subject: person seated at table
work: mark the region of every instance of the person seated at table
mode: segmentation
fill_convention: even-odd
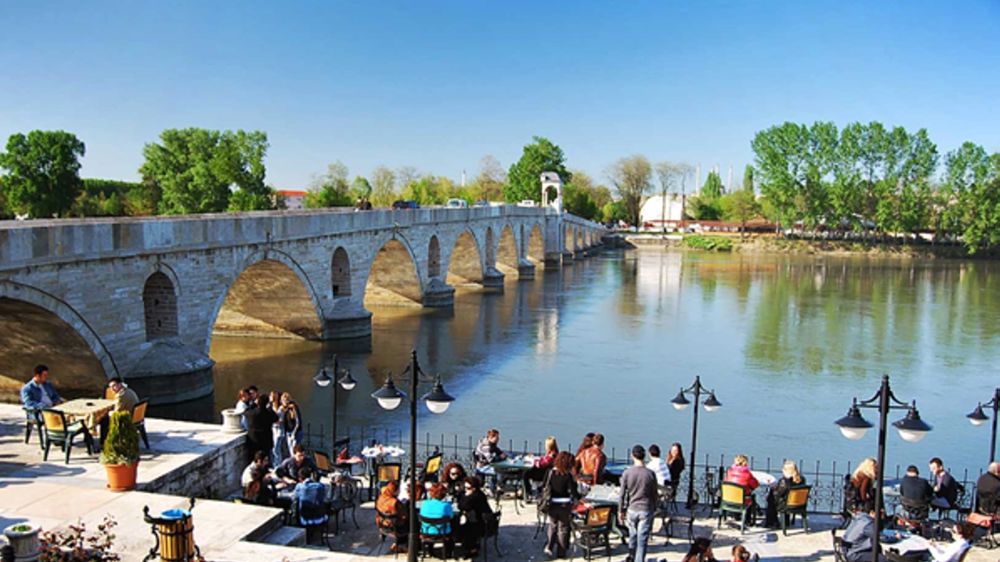
[[[574,456],[579,457],[580,453],[589,448],[593,445],[593,438],[596,433],[588,432],[583,438]]]
[[[982,514],[989,515],[995,515],[1000,508],[1000,462],[993,462],[989,464],[987,472],[981,475],[977,481],[976,487],[977,495],[977,511]]]
[[[380,528],[389,531],[395,538],[394,544],[390,546],[390,553],[407,553],[408,535],[408,512],[406,504],[399,499],[399,481],[391,480],[383,487],[376,501],[376,525]]]
[[[477,468],[482,468],[499,461],[506,460],[507,454],[499,447],[500,435],[498,430],[494,428],[487,431],[486,435],[479,441],[474,452]]]
[[[326,485],[313,478],[315,472],[308,467],[303,467],[299,472],[301,480],[294,488],[293,495],[297,509],[299,522],[306,526],[319,525],[325,523],[329,518],[327,506]]]
[[[20,393],[20,398],[24,407],[31,410],[39,410],[50,408],[63,402],[63,400],[54,387],[48,380],[49,376],[49,368],[45,365],[37,365],[34,369],[32,379],[22,386]]]
[[[800,487],[805,485],[805,479],[801,474],[795,462],[787,459],[782,466],[782,477],[769,488],[767,496],[767,503],[765,511],[765,527],[777,527],[779,523],[777,517],[778,511],[784,509],[786,505],[789,492],[792,488]]]
[[[578,469],[577,480],[582,483],[590,485],[602,484],[603,479],[603,475],[607,462],[607,458],[603,451],[604,445],[604,436],[600,433],[595,433],[592,440],[592,445],[580,453],[576,458]]]
[[[692,543],[687,553],[682,560],[682,562],[717,562],[711,547],[712,539],[707,537],[697,537]]]
[[[528,491],[529,495],[534,498],[536,485],[540,486],[559,452],[559,448],[556,440],[554,436],[550,436],[545,439],[545,454],[532,460],[532,467],[525,472],[523,477],[524,489]]]
[[[675,491],[680,482],[681,476],[686,466],[681,444],[675,441],[671,446],[667,456],[666,462],[670,473],[670,485]]]
[[[731,562],[748,562],[751,558],[751,553],[743,545],[737,544],[732,547],[731,553],[732,555]]]
[[[850,478],[845,492],[848,510],[852,512],[861,512],[866,513],[875,511],[875,489],[877,464],[874,458],[865,458],[857,467]]]
[[[912,516],[920,518],[927,518],[928,511],[927,507],[934,496],[934,492],[928,481],[920,477],[917,466],[911,465],[907,467],[905,476],[901,479],[899,487],[900,497],[910,505],[904,505],[904,509]]]
[[[291,456],[280,464],[276,470],[276,476],[279,478],[278,489],[293,486],[303,481],[307,478],[304,474],[307,469],[310,474],[318,473],[318,469],[312,459],[307,456],[302,445],[295,445]]]
[[[245,484],[243,492],[243,500],[248,503],[265,506],[275,506],[276,494],[269,479],[266,462],[262,466],[255,464],[250,465],[250,480]]]
[[[428,498],[423,500],[419,512],[422,519],[451,519],[455,516],[453,505],[445,500],[446,491],[444,486],[439,483],[433,484],[428,492]],[[421,521],[421,535],[433,535],[435,536],[452,534],[452,527],[450,522],[438,525],[434,525]],[[451,556],[451,552],[447,552],[448,548],[446,545],[446,558]]]
[[[266,452],[261,451],[257,451],[254,455],[253,459],[244,469],[241,474],[241,486],[246,487],[251,481],[253,471],[257,469],[263,470],[268,475],[264,478],[273,484],[278,480],[269,473],[270,469],[269,456]]]
[[[109,380],[108,387],[114,393],[115,407],[115,411],[125,411],[132,412],[139,401],[138,395],[130,388],[125,384],[121,377],[114,377]]]
[[[656,444],[651,444],[648,449],[650,460],[646,463],[646,467],[650,469],[656,475],[657,486],[664,486],[670,483],[671,474],[668,466],[660,456],[661,452],[660,447]]]
[[[408,477],[403,479],[399,495],[400,499],[404,501],[409,501],[413,498],[413,501],[420,501],[426,497],[427,491],[427,485],[424,480],[420,479],[419,474],[416,483],[416,497],[412,498],[410,491],[410,480]]]
[[[931,502],[934,507],[943,508],[950,508],[956,505],[959,492],[958,483],[944,467],[941,458],[935,457],[929,460],[929,465],[935,498]]]
[[[847,527],[842,538],[849,546],[845,554],[847,562],[871,562],[875,523],[874,518],[875,512],[873,508],[871,511],[863,511],[855,513]],[[879,552],[878,561],[885,561],[883,555]]]
[[[467,474],[464,468],[460,463],[453,462],[446,465],[443,470],[442,482],[445,486],[447,495],[453,498],[458,498],[464,494],[465,479]]]
[[[565,451],[557,454],[551,470],[545,479],[539,507],[543,512],[547,512],[549,523],[545,553],[550,556],[554,554],[560,558],[564,558],[569,547],[570,528],[573,504],[581,497],[573,474],[574,464],[574,456]]]
[[[482,490],[482,482],[478,477],[471,476],[464,478],[464,494],[458,498],[458,509],[464,517],[464,522],[459,525],[458,536],[466,557],[473,559],[477,557],[479,552],[479,544],[486,531],[487,518],[492,517],[493,513],[489,506],[489,502],[485,494]]]
[[[965,553],[970,547],[975,534],[975,527],[972,523],[966,522],[954,524],[951,530],[952,536],[952,542],[943,544],[934,541],[930,541],[928,550],[934,562],[959,562]]]
[[[734,483],[744,487],[750,492],[754,491],[760,484],[749,468],[748,463],[748,457],[743,454],[737,454],[731,467],[727,470],[725,478],[726,482]],[[751,497],[748,493],[748,502]]]

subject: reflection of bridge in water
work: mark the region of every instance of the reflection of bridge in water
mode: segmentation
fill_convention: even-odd
[[[278,212],[139,219],[99,219],[11,222],[0,227],[0,373],[25,379],[34,363],[51,363],[64,381],[75,381],[76,390],[92,392],[105,376],[123,375],[140,393],[161,404],[195,398],[212,392],[212,361],[208,356],[213,333],[224,332],[324,340],[366,338],[371,335],[372,314],[366,306],[384,303],[417,307],[452,308],[455,288],[502,292],[505,276],[532,280],[536,267],[557,268],[600,243],[602,226],[550,209],[507,207],[358,212]]]

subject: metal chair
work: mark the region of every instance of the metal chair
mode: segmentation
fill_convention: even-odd
[[[442,467],[442,453],[435,453],[428,457],[423,468],[423,476],[422,480],[426,482],[438,482],[440,471]]]
[[[344,481],[337,483],[333,486],[330,508],[331,514],[334,518],[335,528],[335,534],[339,534],[341,516],[346,520],[346,512],[350,510],[352,519],[357,529],[361,529],[356,519],[356,509],[359,502],[361,481],[353,478],[346,478]]]
[[[391,538],[394,544],[399,543],[401,536],[398,530],[402,518],[401,514],[388,514],[380,511],[376,508],[376,525],[379,533],[380,541],[376,553],[377,557],[381,555],[382,549],[386,538]],[[398,552],[394,552],[394,558],[398,556]]]
[[[317,450],[313,452],[313,460],[320,474],[325,476],[326,475],[333,471],[333,466],[331,462],[330,457],[324,452]]]
[[[585,513],[582,521],[574,520],[571,526],[573,541],[576,546],[584,551],[584,559],[589,561],[593,559],[596,550],[603,549],[610,561],[612,550],[610,539],[616,508],[611,505],[602,505],[589,508]],[[572,548],[570,553],[571,561],[573,558]]]
[[[499,539],[500,521],[503,513],[498,509],[485,515],[485,531],[481,540],[481,544],[480,551],[483,555],[484,562],[488,559],[488,542],[491,537],[494,543],[494,548],[498,556],[503,557],[504,555],[499,546]]]
[[[653,515],[653,519],[661,519],[661,530],[666,537],[666,544],[668,544],[673,532],[673,517],[677,512],[677,508],[675,500],[675,490],[672,486],[658,486],[658,498],[656,507]]]
[[[374,498],[389,481],[399,481],[402,473],[402,465],[398,462],[388,462],[375,465],[373,476],[369,479],[369,499]]]
[[[442,559],[447,559],[451,556],[454,546],[454,539],[451,526],[452,521],[451,517],[431,518],[418,514],[419,521],[421,524],[419,533],[420,551],[420,558],[423,559],[432,552],[435,547],[440,546],[442,550]],[[425,532],[425,525],[426,529],[434,532]]]
[[[137,403],[132,412],[132,422],[137,428],[140,434],[140,436],[147,450],[150,449],[147,433],[144,422],[148,405],[148,399]]]
[[[837,536],[838,529],[832,529],[831,532],[835,562],[847,562],[846,554],[852,543],[843,540],[842,537]]]
[[[45,432],[45,444],[43,460],[47,461],[51,445],[54,443],[60,445],[65,453],[65,463],[68,464],[74,439],[78,435],[83,435],[88,455],[93,454],[94,446],[93,439],[86,427],[80,420],[72,423],[67,422],[65,415],[62,411],[50,409],[43,409],[42,414]]]
[[[789,519],[797,515],[802,516],[804,532],[808,534],[808,518],[807,511],[809,496],[811,490],[811,486],[799,486],[789,489],[785,505],[776,510],[781,521],[783,535],[787,535],[787,530]]]
[[[722,482],[720,487],[721,493],[721,501],[719,507],[719,512],[717,528],[720,528],[723,521],[728,514],[738,514],[740,518],[740,532],[743,533],[749,521],[750,514],[753,504],[748,501],[748,491],[744,486],[730,482]]]

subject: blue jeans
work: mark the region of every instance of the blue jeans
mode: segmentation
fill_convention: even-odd
[[[648,541],[651,531],[653,519],[653,514],[648,512],[640,512],[629,510],[626,514],[626,521],[629,532],[628,541],[628,549],[634,556],[634,562],[645,562],[646,550]]]

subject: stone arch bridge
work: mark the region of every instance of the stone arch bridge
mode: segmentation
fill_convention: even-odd
[[[504,278],[532,279],[537,268],[560,267],[601,244],[603,226],[550,208],[505,206],[462,209],[381,210],[360,212],[333,210],[168,217],[0,222],[0,357],[0,374],[26,380],[33,364],[46,362],[46,349],[88,356],[105,377],[122,376],[153,403],[180,402],[211,393],[213,361],[208,357],[213,332],[221,330],[318,339],[364,338],[371,335],[371,314],[364,304],[372,298],[406,306],[451,307],[455,290],[503,291]]]

